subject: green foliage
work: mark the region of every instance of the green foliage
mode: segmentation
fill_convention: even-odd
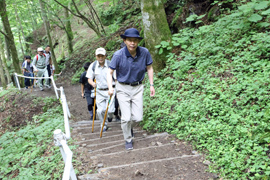
[[[179,7],[176,11],[173,19],[171,23],[171,26],[173,26],[176,22],[181,14],[182,14],[183,10],[183,7]]]
[[[106,26],[112,24],[117,21],[120,22],[124,19],[123,18],[121,15],[123,11],[122,8],[123,10],[124,5],[125,4],[121,3],[116,6],[111,5],[110,7],[105,10],[104,9],[104,5],[103,4],[101,8],[103,9],[103,10],[100,10],[100,17],[102,21],[102,23]]]
[[[84,68],[82,68],[78,71],[76,71],[76,72],[73,76],[71,80],[71,83],[74,84],[78,83],[80,78],[81,74],[85,71]]]
[[[6,90],[0,90],[0,98],[10,93],[18,91],[18,90],[13,87],[10,88]]]
[[[105,47],[106,50],[109,51],[113,50],[115,46],[117,43],[116,41],[112,40],[110,42],[109,40]]]
[[[130,3],[130,2],[126,4],[122,2],[119,0],[115,0],[114,3],[109,4],[107,8],[104,4],[100,4],[98,10],[99,8],[100,15],[100,19],[101,19],[103,24],[106,26],[113,24],[119,24],[123,22],[124,20],[129,19],[134,15],[139,13],[140,12],[139,3],[138,4],[137,0],[132,0],[132,3]]]
[[[153,131],[166,131],[175,134],[178,138],[192,141],[195,147],[199,150],[207,152],[207,158],[213,162],[210,166],[211,172],[218,173],[227,179],[270,179],[269,159],[270,127],[270,111],[269,86],[270,82],[269,73],[270,39],[269,26],[262,26],[258,23],[269,23],[269,17],[267,12],[269,7],[261,4],[262,1],[252,1],[240,6],[229,15],[225,15],[213,24],[195,29],[187,28],[174,35],[172,39],[172,45],[177,47],[180,52],[169,54],[165,69],[158,73],[155,82],[157,93],[154,99],[149,97],[149,85],[146,89],[144,99],[144,128]],[[171,46],[163,42],[157,48],[167,49]],[[263,18],[255,17],[252,22],[249,18],[257,14]]]
[[[4,134],[0,137],[1,144],[0,155],[1,160],[0,165],[0,179],[10,179],[14,175],[13,179],[29,179],[31,176],[31,179],[60,179],[63,172],[64,166],[63,160],[60,152],[59,147],[55,147],[53,143],[53,131],[56,129],[60,129],[64,130],[64,123],[62,110],[61,105],[50,109],[46,112],[41,115],[35,117],[35,119],[39,120],[43,119],[43,122],[39,121],[39,124],[29,124],[15,132],[8,132]],[[44,101],[50,101],[52,100],[46,99]]]

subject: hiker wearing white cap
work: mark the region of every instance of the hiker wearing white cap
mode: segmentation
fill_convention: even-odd
[[[43,77],[44,74],[44,77],[48,77],[48,74],[46,63],[46,57],[44,53],[42,52],[45,51],[41,47],[37,49],[38,54],[34,57],[33,62],[34,73],[35,72],[37,72],[37,77]],[[39,82],[39,87],[42,92],[44,90],[43,87],[41,80],[37,81]],[[50,88],[49,83],[49,79],[47,78],[45,81],[45,86],[48,88]]]
[[[108,94],[107,77],[107,73],[109,69],[110,61],[106,59],[106,50],[103,48],[98,48],[95,53],[96,57],[96,61],[93,62],[88,69],[87,72],[86,76],[88,79],[89,84],[95,88],[96,88],[96,94],[97,114],[100,121],[100,125],[102,126],[102,124],[104,117],[106,109],[106,106],[110,98]],[[112,98],[112,102],[110,104],[108,111],[108,118],[109,122],[112,120],[113,114],[115,110],[114,103],[114,98]],[[108,128],[107,123],[106,121],[103,131],[106,131]],[[94,77],[96,79],[96,83],[94,82],[93,81]]]

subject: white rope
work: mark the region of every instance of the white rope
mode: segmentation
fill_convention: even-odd
[[[21,77],[31,79],[48,79],[52,77],[32,77],[21,75],[19,75],[17,74],[18,77]],[[57,74],[56,74],[55,76],[61,76]]]
[[[50,77],[32,77],[20,75],[17,74],[18,77],[21,77],[31,79],[50,79]]]

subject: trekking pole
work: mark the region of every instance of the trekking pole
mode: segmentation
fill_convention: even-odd
[[[94,131],[94,124],[95,116],[96,102],[96,87],[94,88],[95,94],[94,99],[94,103],[93,116],[92,129],[92,134]],[[96,84],[96,79],[94,81]]]
[[[110,104],[111,98],[112,97],[111,95],[107,105],[106,112],[105,113],[103,122],[100,134],[100,138],[102,138],[103,129],[105,124],[106,119],[108,110]]]

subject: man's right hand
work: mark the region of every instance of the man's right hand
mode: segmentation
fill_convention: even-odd
[[[113,87],[112,89],[110,88],[108,92],[109,96],[112,96],[114,92],[114,91]]]
[[[96,83],[93,82],[92,85],[95,89],[96,87]]]

